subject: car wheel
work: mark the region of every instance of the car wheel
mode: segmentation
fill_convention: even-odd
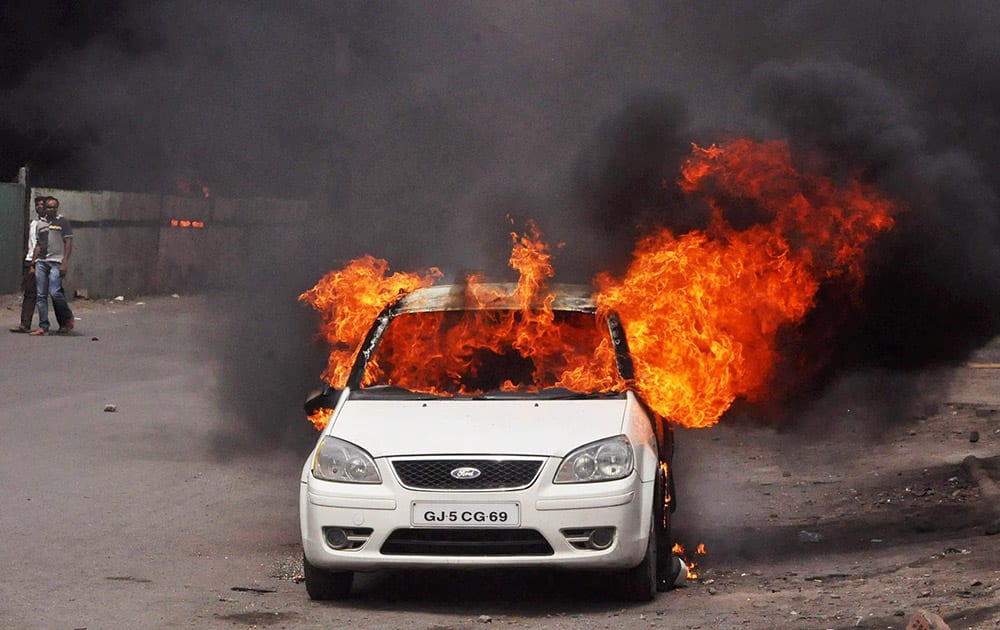
[[[310,564],[303,555],[303,570],[307,593],[312,600],[336,600],[346,598],[350,592],[354,575],[352,571],[334,572],[317,568]]]
[[[665,479],[662,469],[658,475],[654,499],[653,519],[657,538],[657,590],[661,592],[668,591],[674,587],[681,568],[681,561],[673,552],[673,541],[671,531],[671,515],[665,504],[666,498],[665,489],[672,486],[671,482]]]
[[[640,564],[624,573],[622,580],[622,595],[629,601],[644,602],[652,600],[657,592],[657,565],[658,549],[655,520],[652,519],[646,552]]]

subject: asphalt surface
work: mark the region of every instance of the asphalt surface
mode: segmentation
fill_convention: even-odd
[[[226,351],[235,338],[219,325],[216,298],[201,296],[120,302],[75,302],[76,332],[65,337],[0,333],[0,628],[201,628],[292,627],[475,628],[487,623],[524,628],[695,627],[804,628],[900,628],[919,606],[941,613],[956,628],[1000,628],[1000,539],[986,533],[997,505],[963,474],[961,463],[970,454],[980,458],[996,480],[1000,444],[1000,343],[982,350],[970,364],[913,375],[869,375],[837,384],[795,431],[736,424],[678,434],[676,461],[680,486],[675,533],[688,548],[705,541],[699,579],[648,604],[627,605],[608,595],[607,576],[573,576],[552,572],[396,573],[360,576],[351,600],[335,604],[310,602],[299,579],[298,477],[314,431],[294,405],[277,406],[273,414],[282,434],[302,437],[271,446],[256,427],[239,431],[246,406],[234,404],[225,357],[258,355]],[[0,311],[13,326],[17,318],[16,296],[4,296]],[[264,351],[253,374],[270,370],[276,353]],[[257,445],[241,454],[238,443]]]
[[[0,555],[0,628],[151,628],[209,624],[233,607],[231,601],[254,591],[231,591],[232,587],[255,588],[278,572],[274,566],[298,545],[296,496],[301,455],[280,450],[269,457],[222,459],[214,451],[225,409],[218,396],[218,364],[212,349],[218,333],[204,298],[164,298],[145,303],[73,303],[78,320],[73,335],[37,337],[4,332],[0,337],[2,404],[0,408],[0,531],[4,532]],[[291,581],[280,581],[298,594],[302,589]]]

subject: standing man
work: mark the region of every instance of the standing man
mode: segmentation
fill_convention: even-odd
[[[29,333],[36,305],[37,285],[33,260],[36,241],[36,224],[42,217],[44,213],[44,204],[47,197],[43,196],[36,196],[34,201],[36,217],[31,220],[28,233],[27,252],[23,264],[22,288],[23,292],[20,321],[20,325],[9,329],[11,333]]]
[[[37,301],[39,317],[39,328],[29,334],[36,335],[47,335],[49,330],[48,307],[48,297],[51,296],[57,320],[60,326],[58,332],[64,334],[70,332],[74,326],[74,316],[63,293],[62,280],[68,272],[68,264],[72,250],[72,228],[69,220],[59,214],[59,200],[54,197],[47,197],[44,203],[45,217],[36,224],[35,269],[37,284]]]

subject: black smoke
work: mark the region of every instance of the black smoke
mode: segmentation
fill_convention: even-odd
[[[791,364],[822,348],[827,360],[802,391],[808,400],[847,369],[902,370],[961,360],[1000,330],[1000,239],[996,198],[1000,176],[1000,7],[992,2],[939,3],[836,1],[609,2],[249,1],[84,2],[43,0],[4,6],[0,98],[0,170],[7,179],[28,163],[33,185],[174,193],[179,179],[210,187],[217,196],[306,198],[319,213],[296,252],[259,242],[229,307],[235,332],[223,350],[224,390],[242,424],[267,436],[267,445],[301,438],[297,405],[319,375],[323,348],[309,346],[312,316],[293,299],[328,270],[366,251],[388,259],[395,270],[439,266],[452,275],[476,268],[503,277],[512,224],[533,217],[557,250],[557,278],[585,282],[597,270],[625,268],[633,239],[654,224],[683,232],[704,224],[704,209],[686,205],[672,183],[691,141],[705,144],[738,136],[787,139],[804,155],[818,149],[832,175],[856,172],[910,208],[873,253],[863,301],[849,307],[835,287],[824,288],[816,311],[790,346]]]
[[[641,234],[649,224],[661,224],[677,232],[705,226],[706,216],[670,188],[679,167],[678,140],[723,141],[737,135],[788,139],[799,158],[822,156],[822,164],[809,163],[832,177],[860,176],[906,208],[893,232],[878,241],[870,256],[866,282],[860,301],[834,282],[823,286],[804,325],[783,335],[785,354],[775,376],[774,400],[755,406],[737,405],[732,416],[741,417],[744,412],[782,422],[805,416],[824,391],[849,390],[857,404],[859,389],[868,404],[879,391],[874,423],[910,419],[918,407],[938,393],[917,380],[894,377],[890,371],[915,372],[930,365],[959,363],[1000,332],[1000,213],[997,201],[998,152],[996,80],[998,44],[987,33],[1000,22],[1000,11],[988,4],[964,5],[959,11],[938,6],[774,3],[727,4],[715,20],[694,19],[694,34],[711,45],[704,52],[716,62],[729,53],[732,59],[718,67],[745,111],[737,123],[723,115],[684,127],[685,117],[649,107],[649,97],[633,101],[612,119],[612,142],[600,142],[579,161],[586,176],[576,188],[608,235],[616,263],[624,258],[621,246]],[[850,373],[854,386],[827,390],[835,381]],[[664,147],[647,160],[644,149],[650,142]],[[623,154],[640,162],[623,169]]]

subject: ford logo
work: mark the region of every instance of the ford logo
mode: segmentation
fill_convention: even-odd
[[[479,469],[472,467],[461,467],[452,470],[450,474],[453,478],[460,479],[473,479],[478,477],[482,474]]]

